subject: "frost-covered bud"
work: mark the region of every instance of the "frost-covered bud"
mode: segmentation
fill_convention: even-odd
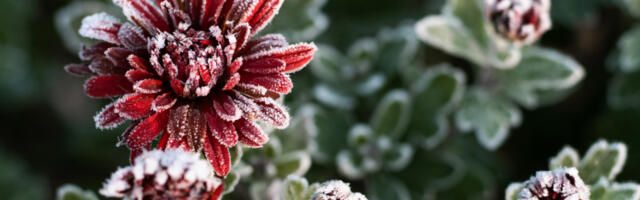
[[[526,44],[529,44],[534,42],[543,34],[551,28],[550,9],[551,5],[550,0],[485,0],[486,12],[489,19],[498,33],[504,37],[510,40]]]
[[[131,199],[136,200],[159,200],[164,199],[187,200],[201,200],[218,199],[222,191],[223,186],[221,180],[214,176],[213,170],[207,161],[200,159],[198,154],[190,153],[179,150],[169,150],[165,151],[155,150],[144,153],[137,158],[134,165],[119,169],[112,176],[104,185],[100,192],[103,195],[107,197]]]
[[[322,184],[316,191],[311,198],[311,200],[368,200],[365,196],[360,193],[353,193],[349,185],[348,184],[338,180],[331,180],[333,181],[328,181]]]
[[[528,181],[524,183],[524,187],[520,193],[518,200],[589,200],[590,195],[590,191],[589,187],[585,185],[583,181],[579,176],[577,168],[559,168],[552,171],[543,171],[537,172],[535,177],[531,177]]]

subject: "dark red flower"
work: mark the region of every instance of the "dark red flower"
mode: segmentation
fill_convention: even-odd
[[[533,43],[547,31],[551,28],[551,23],[550,12],[551,4],[550,0],[485,0],[486,11],[488,19],[492,24],[495,30],[502,36],[508,39],[526,44]]]
[[[284,0],[155,0],[114,0],[123,10],[130,22],[121,23],[115,18],[104,13],[95,14],[84,19],[79,33],[83,36],[104,41],[82,49],[79,56],[86,63],[69,65],[64,68],[71,74],[90,77],[85,84],[85,91],[88,96],[96,98],[108,98],[119,96],[117,100],[103,109],[95,118],[98,128],[111,128],[131,119],[133,124],[123,134],[120,143],[128,146],[132,151],[132,159],[144,148],[150,148],[153,139],[159,136],[158,149],[174,148],[178,147],[193,151],[203,151],[219,176],[225,176],[230,168],[228,148],[235,146],[239,142],[250,147],[261,147],[269,138],[254,121],[259,120],[275,128],[286,128],[289,122],[289,113],[275,99],[290,92],[293,86],[288,74],[302,69],[312,59],[317,47],[313,44],[302,43],[291,45],[280,34],[272,34],[250,39],[274,18]]]

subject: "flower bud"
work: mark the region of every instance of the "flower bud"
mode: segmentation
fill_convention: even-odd
[[[550,9],[550,0],[485,0],[486,11],[488,19],[492,24],[495,30],[502,36],[517,43],[530,44],[534,42],[543,34],[551,28]]]
[[[577,168],[559,168],[552,171],[541,171],[536,173],[536,176],[532,177],[525,183],[523,188],[519,195],[518,200],[589,200],[590,195],[590,191],[589,187],[585,185],[583,181],[579,176]]]

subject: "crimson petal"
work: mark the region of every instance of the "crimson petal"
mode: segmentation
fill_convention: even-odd
[[[227,147],[223,145],[211,134],[207,134],[207,136],[204,147],[204,151],[206,156],[210,162],[214,169],[217,175],[223,177],[227,175],[229,171],[231,163],[230,153]]]
[[[257,124],[243,117],[240,119],[234,122],[234,124],[238,132],[240,142],[245,145],[251,147],[255,148],[260,147],[268,141],[268,136],[259,128]]]
[[[194,108],[191,104],[186,104],[175,108],[171,110],[170,116],[170,120],[167,127],[167,132],[174,138],[182,138],[186,137],[188,144],[192,149],[194,151],[198,151],[202,146],[203,138],[206,137],[206,126],[205,121],[202,114],[199,109]]]
[[[230,121],[232,122],[238,120],[241,116],[242,112],[234,102],[231,97],[224,93],[220,93],[216,95],[215,95],[213,100],[213,104],[214,110],[215,110],[219,117],[226,121]]]
[[[279,93],[284,94],[290,93],[292,88],[293,88],[293,84],[291,80],[287,75],[281,74],[265,74],[267,75],[248,73],[242,73],[240,83],[247,85],[259,86],[271,91]]]
[[[252,28],[251,35],[254,35],[265,27],[273,18],[280,8],[284,0],[260,0],[254,8],[251,15],[246,18],[246,20]]]
[[[96,57],[96,58],[92,60],[89,66],[89,69],[95,73],[99,75],[119,74],[123,74],[126,71],[125,68],[118,67],[113,64],[110,60],[104,57]]]
[[[116,18],[103,12],[101,13],[97,13],[86,17],[82,20],[82,24],[80,29],[79,34],[84,37],[100,40],[115,44],[120,44],[120,41],[117,36],[119,30],[121,25]]]
[[[132,93],[134,94],[129,94],[122,97],[116,101],[115,106],[116,110],[120,115],[120,116],[124,117],[128,119],[139,119],[144,117],[152,113],[151,106],[152,103],[155,98],[155,95]]]
[[[152,115],[144,120],[137,126],[133,130],[129,136],[126,141],[127,145],[130,149],[134,149],[142,147],[150,143],[152,140],[154,138],[164,130],[167,125],[168,121],[168,112],[159,112],[161,113],[156,113]]]
[[[280,72],[289,73],[294,72],[299,70],[307,64],[312,59],[317,48],[315,44],[311,44],[299,43],[301,44],[291,45],[286,47],[274,48],[269,50],[256,53],[244,58],[247,63],[265,58],[275,58],[282,59],[286,64],[286,68]]]
[[[99,56],[104,56],[104,52],[109,48],[114,47],[114,44],[113,44],[106,42],[100,42],[90,47],[87,47],[83,46],[81,51],[79,52],[79,56],[81,60],[85,60],[86,61],[91,60]]]
[[[240,52],[241,54],[245,55],[268,50],[272,48],[276,48],[283,47],[287,46],[288,44],[284,36],[280,34],[268,34],[266,35],[249,41],[246,45]]]
[[[241,76],[240,78],[240,74],[236,73],[234,73],[225,84],[225,85],[222,90],[225,91],[227,91],[232,89],[239,83]]]
[[[86,76],[97,75],[91,71],[88,66],[88,64],[69,64],[64,67],[64,68],[66,72],[72,75],[82,77]]]
[[[177,102],[177,98],[171,92],[167,92],[165,93],[157,96],[155,100],[153,101],[152,105],[152,109],[157,112],[162,112],[171,108]]]
[[[206,99],[204,105],[205,117],[212,136],[213,136],[223,144],[228,147],[232,147],[236,145],[238,141],[238,136],[232,122],[226,121],[219,117],[216,111],[213,107],[212,103],[208,103]]]
[[[131,50],[125,48],[117,47],[113,47],[108,49],[104,52],[107,59],[109,59],[112,63],[118,67],[126,68],[130,66],[127,57],[133,53]]]
[[[134,69],[127,71],[125,75],[128,80],[133,83],[135,83],[142,80],[149,79],[154,77],[156,76],[152,73],[146,71],[140,70],[132,70]]]
[[[136,50],[145,49],[147,45],[147,40],[145,36],[144,35],[143,31],[140,27],[133,25],[129,23],[124,23],[121,27],[118,33],[117,32],[117,36],[121,43],[126,47],[130,49]]]
[[[162,31],[170,31],[168,22],[162,14],[159,9],[154,6],[151,1],[145,0],[114,0],[114,2],[123,8],[123,12],[126,17],[132,22],[136,23],[142,27],[147,31],[152,34],[157,33],[157,30]]]
[[[162,80],[154,79],[145,79],[137,82],[133,86],[135,91],[139,93],[148,94],[153,94],[161,92],[164,88],[163,82]]]
[[[286,109],[284,108],[271,98],[264,97],[260,98],[254,99],[254,103],[258,106],[260,110],[259,117],[266,123],[270,125],[275,128],[282,129],[286,128],[289,124],[289,120],[290,116]]]
[[[94,118],[95,124],[96,122],[96,127],[100,129],[108,129],[115,128],[126,120],[126,118],[122,117],[117,113],[115,108],[114,103],[112,103],[104,107]]]
[[[93,77],[87,80],[84,85],[85,92],[88,96],[96,98],[104,98],[113,96],[117,96],[129,93],[133,91],[131,82],[123,75],[107,75],[105,76],[101,76]]]
[[[263,59],[255,60],[250,62],[244,63],[244,65],[240,69],[246,72],[247,72],[263,74],[268,74],[277,73],[285,69],[286,64],[283,60],[275,58],[265,58]]]

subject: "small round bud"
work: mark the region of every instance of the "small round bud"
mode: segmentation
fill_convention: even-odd
[[[486,11],[488,19],[492,24],[495,30],[502,36],[508,39],[519,43],[530,44],[536,41],[543,34],[551,28],[550,9],[551,5],[550,0],[485,0]]]
[[[552,171],[541,171],[536,173],[536,176],[530,178],[524,185],[519,195],[518,200],[589,200],[590,195],[590,191],[589,187],[585,185],[583,181],[579,176],[577,168],[559,168]]]
[[[348,184],[338,180],[334,180],[332,181],[328,181],[322,184],[314,194],[311,198],[311,200],[368,200],[365,196],[360,193],[353,193],[349,185]]]

